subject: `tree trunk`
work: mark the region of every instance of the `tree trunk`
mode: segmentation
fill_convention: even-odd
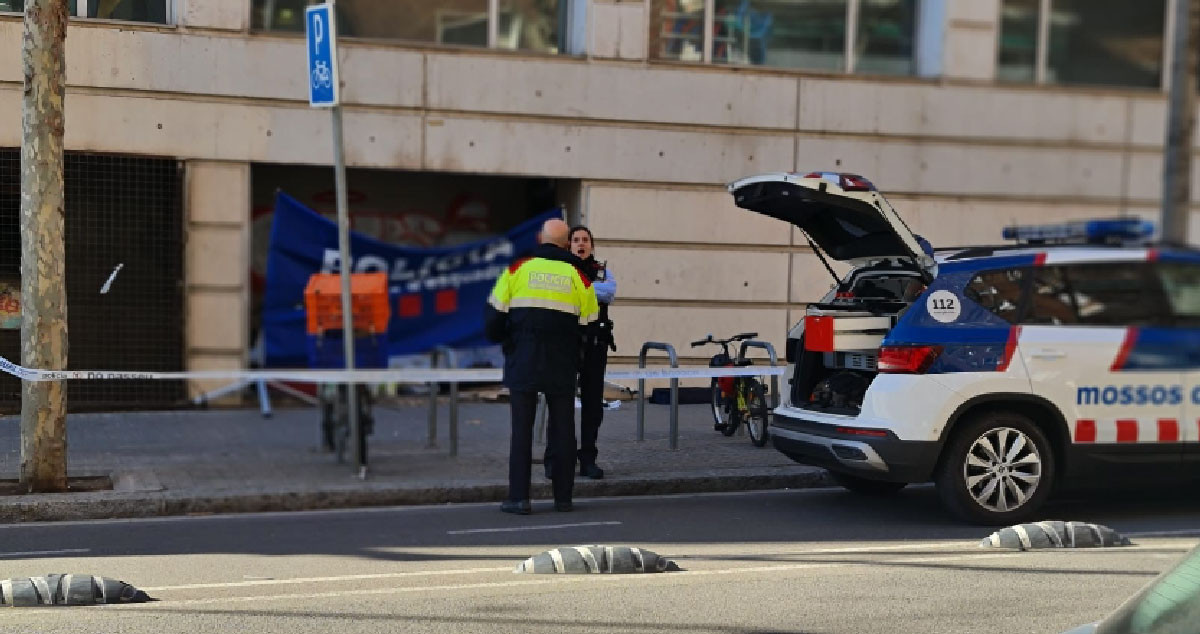
[[[1164,242],[1182,244],[1187,243],[1190,214],[1192,158],[1193,152],[1197,85],[1196,80],[1198,58],[1200,58],[1200,0],[1179,0],[1176,10],[1171,75],[1166,143],[1164,150],[1163,196],[1161,212],[1161,237]]]
[[[24,77],[21,162],[22,188],[20,219],[22,251],[22,364],[28,367],[57,370],[66,369],[67,359],[64,223],[64,148],[65,40],[67,21],[67,0],[31,0],[25,3],[22,63]],[[22,382],[21,455],[21,484],[31,492],[66,491],[66,384],[62,382]]]

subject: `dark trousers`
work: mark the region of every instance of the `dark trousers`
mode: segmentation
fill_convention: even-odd
[[[599,429],[604,416],[604,376],[606,369],[608,348],[606,343],[598,341],[586,346],[579,378],[579,384],[581,408],[580,421],[580,445],[578,453],[578,459],[581,465],[595,464],[598,456],[597,442]]]
[[[529,500],[532,465],[533,431],[537,405],[538,392],[510,391],[510,401],[512,420],[509,473],[509,500]],[[567,458],[553,463],[553,489],[555,502],[568,502],[572,500],[575,454],[574,395],[569,393],[546,394],[549,417],[548,443],[554,443],[554,455]]]
[[[595,464],[598,456],[597,439],[604,412],[603,397],[608,348],[606,343],[597,341],[585,341],[582,362],[579,375],[579,390],[581,407],[579,448],[577,454],[578,460],[581,465]],[[547,443],[544,456],[544,463],[552,469],[557,460],[557,444],[554,435],[554,429],[551,425],[547,433]],[[570,461],[573,469],[574,461]]]

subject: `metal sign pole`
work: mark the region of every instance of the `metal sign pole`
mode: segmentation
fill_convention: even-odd
[[[349,240],[349,220],[343,144],[343,124],[342,107],[338,104],[332,108],[338,235],[340,260],[341,300],[345,368],[349,370],[355,368],[351,282],[351,256]],[[357,385],[346,384],[348,399],[348,419],[355,462],[359,469],[359,477],[365,477],[366,471],[365,457],[362,450],[357,391]]]
[[[340,101],[339,69],[336,42],[336,10],[333,0],[306,8],[306,34],[308,59],[309,99],[311,107],[331,107],[337,207],[337,217],[340,264],[342,325],[345,369],[351,370],[355,368],[354,351],[351,274],[352,263],[349,239],[349,221],[343,143],[343,116]],[[347,383],[346,387],[350,438],[360,479],[366,477],[366,459],[362,440],[359,417],[357,385]]]

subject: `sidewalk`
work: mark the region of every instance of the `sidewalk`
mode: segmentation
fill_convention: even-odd
[[[428,407],[415,404],[376,408],[376,431],[370,439],[370,477],[364,482],[354,477],[350,464],[337,465],[332,455],[317,451],[319,419],[315,409],[282,409],[266,420],[255,410],[230,410],[71,415],[67,421],[70,475],[111,475],[114,491],[0,497],[0,522],[314,509],[360,506],[500,501],[506,493],[509,426],[507,403],[461,403],[459,409],[459,456],[448,457],[448,412],[444,399],[439,412],[438,448],[426,448]],[[618,410],[607,410],[600,435],[600,465],[607,471],[605,480],[576,479],[575,497],[653,494],[823,486],[830,484],[824,470],[798,465],[770,447],[754,448],[744,433],[728,438],[713,430],[708,406],[680,406],[679,451],[668,450],[668,406],[646,405],[646,441],[636,442],[636,402],[625,401]],[[18,417],[0,417],[0,478],[17,478],[20,458]],[[533,466],[534,499],[550,498],[550,488],[539,463]],[[540,459],[542,445],[533,452]]]

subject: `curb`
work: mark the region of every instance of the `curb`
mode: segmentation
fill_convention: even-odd
[[[507,495],[507,483],[495,481],[461,481],[450,484],[428,486],[402,486],[390,483],[367,482],[323,487],[223,490],[191,490],[144,492],[101,492],[7,496],[0,498],[0,523],[9,523],[138,518],[188,515],[316,510],[366,507],[498,502]],[[834,484],[828,473],[820,469],[738,470],[734,473],[722,472],[663,474],[653,478],[612,479],[599,481],[577,480],[574,492],[576,498],[675,494],[828,487]],[[535,477],[531,495],[537,500],[553,497],[550,484]]]

